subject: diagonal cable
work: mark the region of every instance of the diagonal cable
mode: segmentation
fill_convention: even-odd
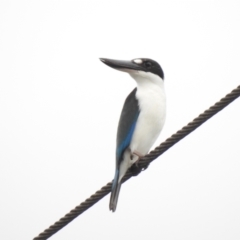
[[[233,101],[240,96],[240,86],[234,89],[234,90],[212,106],[201,114],[196,118],[174,134],[162,143],[156,148],[148,154],[141,158],[138,164],[139,169],[144,169],[154,160],[167,150],[194,130],[224,108]],[[64,227],[73,220],[96,203],[110,192],[112,183],[110,182],[103,187],[79,205],[77,206],[63,217],[37,236],[32,240],[43,240],[47,239]],[[123,179],[122,182],[129,180],[134,174],[129,170]]]

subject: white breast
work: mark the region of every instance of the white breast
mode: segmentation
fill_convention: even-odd
[[[136,80],[138,85],[137,88],[136,97],[139,103],[140,113],[132,139],[130,146],[131,152],[135,152],[144,155],[149,151],[151,147],[154,143],[159,135],[163,127],[165,121],[166,113],[166,102],[164,86],[163,80],[159,77],[154,74],[150,73],[142,72],[138,73],[137,75],[130,74]]]

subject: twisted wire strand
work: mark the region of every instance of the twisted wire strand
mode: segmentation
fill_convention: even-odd
[[[233,101],[240,96],[240,86],[234,89],[234,90],[201,114],[196,118],[174,134],[169,138],[148,154],[141,158],[138,164],[140,169],[144,169],[154,160],[175,144],[193,131],[213,116],[224,108]],[[109,182],[103,187],[79,205],[77,206],[67,214],[33,239],[34,240],[43,240],[47,239],[64,227],[69,223],[104,197],[111,191],[112,182]],[[124,177],[122,182],[129,180],[133,175],[132,171],[128,171]]]

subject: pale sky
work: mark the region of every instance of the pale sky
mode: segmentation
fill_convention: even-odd
[[[115,146],[117,126],[123,103],[126,97],[137,84],[128,75],[110,68],[99,61],[99,57],[128,60],[141,57],[151,58],[159,62],[165,74],[165,86],[167,98],[167,117],[165,126],[155,146],[159,144],[240,84],[240,1],[129,1],[52,1],[2,1],[0,3],[0,187],[1,191],[0,206],[0,240],[32,239],[112,179],[115,169]],[[151,164],[146,172],[122,185],[117,211],[113,213],[108,210],[109,195],[50,238],[54,240],[105,239],[117,240],[140,239],[185,240],[240,239],[240,98],[230,105],[168,151]]]

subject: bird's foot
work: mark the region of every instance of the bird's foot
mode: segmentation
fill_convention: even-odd
[[[145,155],[143,155],[136,151],[135,150],[132,154],[137,156],[139,158],[143,157]]]
[[[148,165],[145,167],[140,167],[138,163],[139,163],[139,159],[145,155],[141,155],[139,152],[135,151],[132,154],[131,159],[133,159],[133,155],[137,156],[138,158],[138,160],[131,166],[130,170],[133,176],[137,176],[140,172],[145,170],[147,169],[149,165]]]

